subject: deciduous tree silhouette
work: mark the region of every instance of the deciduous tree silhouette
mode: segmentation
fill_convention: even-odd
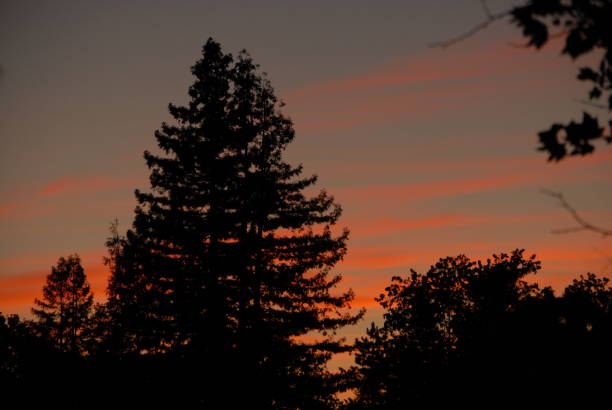
[[[547,43],[551,36],[559,35],[565,37],[565,45],[562,52],[574,60],[592,52],[600,55],[599,63],[594,67],[581,67],[577,79],[593,84],[588,96],[589,100],[604,100],[604,105],[590,104],[609,113],[612,109],[612,34],[612,0],[532,0],[524,5],[513,9],[511,13],[514,23],[523,30],[523,34],[529,39],[528,45],[539,49]],[[597,117],[584,112],[581,122],[572,121],[566,124],[555,123],[547,130],[539,133],[541,145],[540,150],[548,152],[550,160],[558,161],[569,155],[587,155],[595,149],[594,142],[601,141],[612,142],[610,131],[612,127],[612,119],[608,120],[609,127],[607,131],[599,123]]]
[[[168,105],[175,124],[163,124],[155,136],[163,154],[144,153],[151,172],[151,192],[135,192],[139,203],[133,225],[124,237],[110,242],[113,272],[109,285],[109,306],[127,333],[123,339],[127,352],[185,359],[191,369],[208,376],[206,383],[196,378],[202,403],[247,406],[253,408],[329,408],[335,391],[332,375],[325,372],[325,364],[333,353],[348,349],[332,334],[340,327],[357,322],[362,313],[353,314],[346,309],[353,296],[351,292],[335,295],[330,292],[342,279],[329,271],[346,253],[347,230],[335,235],[332,229],[342,210],[324,190],[309,198],[303,191],[316,183],[316,176],[301,178],[302,166],[294,167],[283,161],[283,150],[295,138],[291,120],[283,115],[269,82],[244,50],[236,57],[222,52],[220,45],[210,38],[203,48],[203,57],[191,68],[196,80],[189,90],[190,102],[185,106]],[[318,342],[307,342],[301,337],[310,332],[319,332]],[[237,393],[223,396],[228,389]]]
[[[611,380],[610,375],[595,371],[600,365],[610,365],[609,353],[612,327],[610,312],[611,294],[607,279],[598,279],[592,274],[577,280],[567,288],[562,298],[556,298],[550,288],[539,289],[537,285],[527,283],[524,276],[538,272],[541,264],[533,258],[525,258],[522,251],[518,250],[509,255],[499,255],[484,263],[474,262],[463,256],[442,259],[425,274],[412,273],[405,279],[395,277],[385,293],[377,299],[385,311],[383,326],[372,325],[365,338],[357,340],[356,362],[360,366],[356,377],[357,391],[354,408],[402,408],[464,403],[478,406],[499,400],[550,404],[555,402],[554,392],[563,391],[566,398],[580,399],[585,405],[604,398],[605,387]]]
[[[475,353],[491,357],[498,346],[494,342],[498,335],[496,328],[502,325],[506,314],[515,309],[520,300],[538,294],[538,288],[523,281],[524,276],[534,273],[539,269],[539,263],[532,258],[524,258],[521,251],[516,250],[510,255],[495,256],[484,264],[472,261],[464,256],[443,258],[425,274],[419,274],[414,271],[406,278],[394,277],[391,284],[377,300],[386,311],[383,326],[372,325],[365,338],[357,340],[356,362],[360,367],[356,403],[358,408],[404,408],[412,404],[418,407],[459,401],[462,387],[454,374],[462,361],[471,360],[476,367]]]
[[[528,40],[527,46],[540,49],[554,37],[562,37],[566,40],[562,53],[574,59],[593,53],[601,58],[595,67],[581,67],[577,79],[591,83],[588,99],[584,103],[598,110],[612,112],[612,52],[610,48],[612,44],[612,0],[529,0],[523,4],[498,13],[490,13],[485,0],[481,0],[487,19],[463,34],[452,39],[433,44],[438,47],[446,47],[463,40],[483,29],[496,20],[507,18],[511,18],[512,23],[522,29],[523,34]],[[547,152],[551,161],[558,161],[568,156],[589,154],[594,151],[596,142],[611,143],[612,118],[608,120],[608,129],[600,125],[597,116],[584,112],[581,120],[567,123],[555,123],[550,128],[539,133],[540,146],[539,150]],[[602,103],[593,102],[602,100]]]
[[[88,325],[88,320],[93,302],[93,297],[78,255],[74,254],[67,257],[60,257],[56,265],[51,268],[51,273],[47,276],[46,283],[43,288],[43,299],[36,298],[34,302],[37,307],[32,309],[32,313],[37,320],[37,328],[54,342],[56,347],[61,351],[79,354],[83,346],[82,334]]]

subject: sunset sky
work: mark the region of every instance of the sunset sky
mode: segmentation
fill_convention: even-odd
[[[287,102],[283,112],[293,119],[297,138],[285,154],[291,164],[303,163],[307,174],[319,174],[318,188],[325,188],[344,207],[340,225],[351,229],[347,258],[334,270],[344,276],[341,288],[352,287],[356,294],[355,307],[366,306],[369,313],[354,334],[381,316],[373,298],[382,292],[393,275],[405,275],[411,268],[422,272],[442,257],[463,254],[476,259],[522,247],[538,256],[544,267],[535,280],[560,291],[573,277],[589,271],[609,277],[612,270],[612,239],[588,232],[554,235],[550,230],[575,226],[574,221],[555,199],[541,194],[541,188],[560,190],[587,221],[612,228],[612,149],[599,145],[594,155],[549,164],[546,154],[537,151],[537,133],[554,123],[582,118],[587,87],[576,80],[577,66],[560,53],[561,43],[553,42],[539,52],[519,46],[525,42],[516,28],[503,21],[448,49],[429,48],[429,44],[455,36],[486,18],[478,0],[395,1],[98,1],[49,1],[4,1],[0,6],[0,276],[0,312],[26,315],[57,258],[78,252],[98,301],[103,301],[107,272],[102,263],[109,223],[117,217],[123,232],[133,222],[134,188],[148,189],[148,172],[141,152],[155,148],[154,132],[162,122],[170,120],[166,104],[187,102],[187,89],[193,81],[189,68],[201,55],[201,47],[209,36],[220,42],[226,53],[246,49],[269,77],[278,97]],[[511,7],[513,1],[489,1],[494,12]]]

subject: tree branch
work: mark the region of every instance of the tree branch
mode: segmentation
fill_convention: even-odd
[[[480,2],[483,10],[486,15],[489,19],[493,19],[493,15],[490,10],[488,6],[487,0],[481,0]]]
[[[578,213],[567,201],[561,192],[558,192],[546,189],[542,189],[541,192],[558,200],[563,208],[567,210],[579,226],[568,228],[552,230],[552,233],[559,234],[577,232],[587,230],[601,234],[603,237],[612,236],[612,230],[608,230],[594,225],[583,219]]]
[[[610,109],[605,105],[596,103],[582,99],[575,99],[575,101],[592,107],[608,111]]]
[[[512,9],[506,10],[502,12],[498,13],[491,13],[486,0],[481,0],[481,5],[484,13],[486,17],[486,20],[476,25],[469,30],[457,36],[447,40],[443,41],[437,42],[430,44],[430,47],[435,48],[446,48],[457,43],[462,41],[472,36],[488,27],[492,23],[508,16],[511,14]]]

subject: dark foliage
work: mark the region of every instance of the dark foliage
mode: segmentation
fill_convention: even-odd
[[[42,407],[81,408],[82,404],[91,400],[90,387],[91,376],[96,375],[82,357],[69,352],[60,350],[55,342],[41,335],[35,323],[21,320],[17,315],[4,316],[0,313],[0,377],[1,393],[0,402],[3,408],[37,408]]]
[[[578,399],[583,403],[603,399],[604,389],[611,381],[610,375],[597,372],[597,367],[610,365],[609,348],[611,341],[610,288],[606,279],[599,279],[590,274],[568,287],[562,299],[555,297],[549,288],[541,289],[523,280],[526,275],[536,273],[541,264],[533,258],[524,258],[522,252],[517,250],[510,255],[499,255],[484,263],[470,261],[464,256],[442,259],[425,274],[412,273],[405,279],[396,277],[378,300],[385,311],[383,326],[372,325],[365,337],[357,340],[356,398],[353,404],[355,408],[420,408],[452,404],[489,405],[503,399],[505,403],[550,402],[560,400],[559,391],[563,391],[563,397]]]
[[[511,13],[514,23],[522,29],[524,34],[529,40],[528,45],[537,48],[543,47],[551,37],[561,35],[566,39],[562,53],[575,59],[594,52],[600,60],[596,67],[581,67],[577,79],[591,83],[591,89],[588,94],[588,99],[592,101],[603,100],[603,104],[589,103],[594,107],[608,112],[612,111],[612,51],[610,47],[612,43],[612,4],[611,0],[531,0],[524,5],[512,9]],[[609,127],[607,131],[600,125],[596,116],[584,112],[581,122],[573,121],[565,124],[555,123],[547,130],[539,133],[541,145],[539,149],[549,154],[549,160],[559,161],[569,155],[585,155],[594,151],[596,141],[612,142],[610,131],[612,120],[608,121]]]

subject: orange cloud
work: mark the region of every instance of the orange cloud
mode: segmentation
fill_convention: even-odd
[[[541,88],[558,86],[563,83],[564,78],[556,75],[551,75],[536,80],[532,79],[506,80],[502,83],[486,81],[470,84],[448,84],[441,88],[431,87],[419,90],[411,90],[403,92],[379,90],[375,96],[370,93],[360,93],[356,90],[350,94],[338,94],[328,97],[319,97],[323,100],[301,102],[297,107],[292,106],[292,115],[297,131],[308,131],[349,129],[357,126],[396,120],[421,119],[444,116],[454,116],[462,108],[472,103],[475,97],[517,94],[523,93],[525,89],[537,86]]]
[[[498,177],[477,178],[450,180],[416,183],[380,184],[345,188],[341,187],[334,189],[334,195],[344,201],[353,201],[374,198],[380,198],[393,201],[402,200],[417,200],[448,196],[460,195],[518,185],[530,180],[528,175],[509,175]]]
[[[311,131],[347,129],[368,124],[396,120],[429,118],[433,116],[454,116],[462,108],[472,103],[477,96],[520,95],[527,90],[551,88],[566,84],[569,75],[560,70],[555,52],[549,48],[538,53],[527,49],[490,44],[472,52],[459,47],[449,50],[429,50],[420,54],[387,62],[371,69],[338,78],[311,84],[288,93],[285,99],[289,105],[298,131]],[[574,69],[568,64],[568,72]]]
[[[419,263],[420,261],[434,259],[437,252],[425,250],[415,250],[409,245],[404,246],[390,245],[391,246],[354,247],[349,249],[345,258],[338,266],[338,271],[361,271],[394,267],[405,266],[412,264]]]
[[[33,201],[20,201],[16,202],[12,202],[3,204],[0,205],[0,218],[9,219],[7,218],[16,217],[39,216],[48,214],[49,210],[41,207],[37,207]]]
[[[456,215],[448,214],[422,218],[405,219],[397,218],[379,218],[352,220],[346,220],[342,222],[351,228],[351,233],[356,234],[362,237],[368,237],[384,235],[400,232],[428,228],[465,225],[485,220],[484,218],[461,215]]]
[[[539,172],[545,170],[558,175],[569,172],[584,170],[591,170],[596,167],[609,164],[612,159],[612,151],[601,150],[589,155],[587,159],[573,158],[554,164],[547,164],[544,157],[537,154],[526,156],[508,156],[503,154],[503,147],[521,144],[528,144],[535,145],[535,136],[508,135],[493,137],[489,136],[466,139],[466,143],[475,145],[494,144],[500,155],[491,154],[484,157],[469,156],[464,159],[444,158],[444,160],[435,160],[437,153],[441,151],[439,146],[420,147],[417,152],[411,151],[412,155],[409,160],[398,160],[393,157],[395,147],[388,150],[388,156],[381,160],[376,157],[361,159],[350,163],[331,159],[315,161],[311,166],[316,168],[320,175],[330,175],[351,176],[353,180],[363,179],[370,180],[377,180],[381,177],[386,178],[390,175],[427,175],[448,174],[453,175],[473,173],[480,175],[487,173],[495,174],[523,172]],[[612,177],[612,170],[608,167],[600,167],[600,172],[607,178]]]
[[[17,201],[0,204],[0,219],[35,217],[47,215],[53,212],[55,208],[63,208],[63,204],[58,204],[57,201],[70,196],[74,197],[78,195],[128,188],[132,188],[143,182],[140,178],[118,178],[96,177],[66,176],[55,181],[46,184],[40,188],[29,192],[18,194],[25,197]],[[105,206],[114,205],[126,202],[113,200],[103,205]],[[101,203],[98,201],[88,207],[99,205]]]
[[[387,121],[397,118],[428,118],[445,109],[456,107],[460,102],[440,101],[431,102],[425,101],[417,101],[414,97],[398,103],[382,98],[378,105],[375,99],[364,101],[365,104],[349,103],[340,111],[336,108],[331,108],[326,111],[317,113],[309,112],[303,113],[297,112],[292,116],[299,131],[339,130],[352,128],[363,125]]]
[[[355,299],[351,302],[351,306],[355,308],[363,308],[370,309],[375,308],[381,306],[376,302],[375,298],[379,296],[384,290],[384,286],[379,288],[377,293],[373,292],[361,292],[355,296]]]
[[[520,48],[502,47],[495,45],[489,45],[478,50],[467,52],[463,50],[429,50],[414,56],[402,58],[387,62],[366,72],[349,75],[343,78],[307,85],[288,94],[288,100],[296,100],[320,94],[333,94],[357,90],[374,89],[397,86],[454,80],[479,79],[488,76],[502,75],[510,73],[515,73],[519,70],[524,71],[544,70],[548,73],[551,68],[558,68],[556,62],[546,58],[534,58],[532,51]],[[541,53],[550,56],[550,52],[545,51]]]
[[[12,275],[0,278],[1,287],[2,291],[12,290],[24,288],[31,288],[40,285],[44,284],[44,279],[47,273],[40,271],[34,271],[32,272],[26,272],[15,275]]]
[[[8,257],[0,258],[0,268],[5,272],[11,268],[19,268],[23,271],[35,269],[45,269],[49,268],[56,263],[59,257],[74,253],[78,253],[83,264],[90,264],[94,265],[100,262],[107,252],[103,249],[92,249],[79,252],[68,250],[69,251],[51,252],[25,253],[13,255]]]
[[[76,194],[86,192],[111,190],[121,188],[134,186],[143,181],[133,178],[115,178],[117,179],[102,177],[88,177],[66,176],[56,181],[49,183],[42,187],[39,193],[44,196],[60,194]]]
[[[483,177],[464,178],[452,180],[444,180],[427,182],[381,184],[373,184],[349,187],[337,187],[333,189],[334,195],[342,201],[355,201],[376,198],[383,200],[396,201],[400,200],[410,201],[468,194],[537,183],[542,183],[557,175],[563,174],[566,181],[581,177],[574,174],[564,175],[579,169],[589,169],[606,162],[612,157],[612,153],[607,153],[593,158],[588,162],[568,162],[562,166],[548,167],[535,167],[531,170],[529,166],[533,161],[510,160],[516,163],[516,168],[506,175]],[[606,170],[602,172],[596,172],[591,175],[593,179],[610,177],[610,172]],[[444,167],[444,163],[439,166]]]

